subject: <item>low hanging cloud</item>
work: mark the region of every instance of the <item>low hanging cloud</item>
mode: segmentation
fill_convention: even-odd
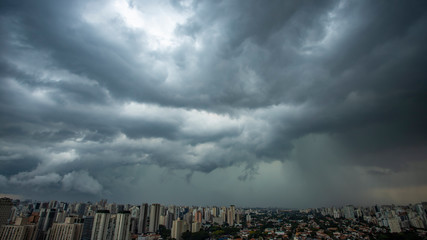
[[[101,193],[102,189],[102,185],[99,182],[89,175],[87,171],[83,171],[75,172],[73,170],[73,172],[66,174],[61,181],[63,190],[68,191],[72,190],[91,194],[97,194]]]
[[[303,173],[312,174],[312,165],[325,170],[333,164],[358,169],[376,179],[380,176],[397,179],[394,174],[418,173],[413,166],[425,169],[427,134],[426,83],[427,41],[427,6],[424,2],[411,1],[407,3],[356,1],[279,2],[237,1],[202,2],[134,1],[42,1],[2,1],[0,8],[0,172],[7,191],[20,194],[13,186],[32,185],[64,193],[74,191],[99,196],[109,192],[114,196],[124,185],[136,180],[140,175],[123,177],[126,173],[113,170],[122,167],[148,168],[153,165],[171,172],[182,171],[190,178],[195,172],[213,174],[222,169],[239,167],[241,172],[235,174],[235,179],[256,181],[260,163],[295,162]],[[426,179],[420,177],[403,181],[408,187],[427,184]],[[301,154],[302,148],[319,154]],[[354,183],[362,189],[366,183],[360,180]]]

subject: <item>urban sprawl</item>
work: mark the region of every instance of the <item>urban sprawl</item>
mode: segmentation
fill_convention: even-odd
[[[178,206],[166,206],[158,204],[143,204],[139,205],[108,203],[106,199],[95,203],[71,203],[56,201],[44,202],[27,200],[21,201],[17,199],[0,198],[0,240],[144,240],[158,240],[165,239],[188,240],[219,239],[353,239],[426,239],[427,213],[427,202],[412,204],[406,206],[388,205],[378,205],[367,207],[359,207],[350,205],[339,207],[304,209],[252,208],[238,208],[233,205],[220,207]]]

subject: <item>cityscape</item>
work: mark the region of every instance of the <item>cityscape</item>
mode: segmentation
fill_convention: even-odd
[[[390,205],[378,205],[366,207],[360,207],[349,205],[338,207],[329,207],[306,209],[250,208],[240,208],[234,205],[224,206],[186,206],[162,205],[157,203],[136,205],[110,203],[105,199],[95,202],[77,202],[71,203],[53,200],[48,202],[0,198],[0,240],[164,240],[173,239],[177,240],[232,239],[290,239],[294,240],[323,239],[427,239],[427,202],[412,204],[406,206]]]
[[[0,0],[0,240],[246,240],[383,239],[410,240],[427,239],[427,0],[64,0]]]

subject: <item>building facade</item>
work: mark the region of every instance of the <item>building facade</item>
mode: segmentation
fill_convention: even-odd
[[[103,240],[107,238],[108,229],[109,225],[110,217],[110,212],[107,210],[99,210],[95,215],[92,230],[91,240]]]

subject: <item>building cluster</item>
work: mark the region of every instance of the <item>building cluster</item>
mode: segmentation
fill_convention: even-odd
[[[184,232],[198,232],[205,225],[210,223],[234,225],[240,221],[239,211],[233,205],[228,207],[202,207],[180,206],[164,206],[156,203],[150,205],[146,203],[139,205],[108,203],[105,199],[95,203],[71,203],[54,201],[46,202],[20,201],[7,198],[0,198],[0,240],[22,239],[29,240],[52,240],[56,239],[67,240],[128,240],[132,239],[143,240],[153,240],[162,238],[162,231],[167,233],[167,237],[179,240]]]
[[[377,239],[381,237],[384,239],[406,239],[405,236],[409,239],[427,239],[427,202],[406,206],[399,206],[389,205],[366,207],[357,207],[350,205],[339,208],[334,207],[330,208],[304,209],[299,210],[257,209],[253,210],[247,209],[242,212],[246,215],[246,223],[237,236],[243,239],[259,238],[268,239]]]
[[[55,201],[46,202],[13,200],[8,198],[0,198],[0,240],[146,240],[169,239],[183,240],[204,238],[217,239],[346,239],[371,239],[383,234],[397,234],[412,233],[421,238],[426,238],[427,214],[427,203],[422,203],[406,206],[388,206],[358,207],[351,206],[297,210],[237,208],[233,205],[225,207],[165,206],[157,203],[136,205],[109,203],[105,200],[94,203],[71,203]],[[191,238],[191,234],[198,237]]]
[[[400,206],[388,205],[368,207],[356,207],[349,205],[342,208],[323,208],[316,211],[320,212],[324,216],[329,216],[335,218],[343,218],[353,220],[360,219],[367,223],[370,223],[376,226],[388,228],[391,233],[397,233],[410,230],[411,228],[420,229],[425,229],[427,225],[427,215],[426,211],[427,207],[427,202],[406,206]]]

